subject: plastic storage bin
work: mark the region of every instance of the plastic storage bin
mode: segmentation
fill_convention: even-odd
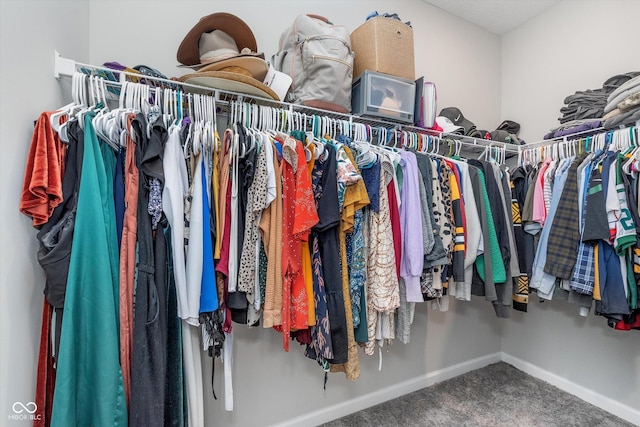
[[[352,85],[352,114],[363,116],[376,117],[409,123],[414,123],[415,91],[415,81],[372,71],[365,71],[355,79]]]

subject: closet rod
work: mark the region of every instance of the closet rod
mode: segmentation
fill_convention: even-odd
[[[55,50],[55,56],[54,77],[58,79],[62,76],[71,76],[77,71],[77,67],[108,72],[115,75],[116,74],[120,75],[120,82],[110,81],[112,83],[124,83],[124,76],[129,76],[133,78],[151,80],[174,86],[188,87],[199,90],[207,90],[216,93],[218,90],[188,83],[162,78],[108,68],[103,66],[98,66],[74,61],[76,60],[61,57],[59,53]]]
[[[533,142],[522,145],[522,149],[530,149],[552,145],[559,142],[575,140],[582,136],[582,138],[589,136],[593,136],[605,133],[632,128],[634,128],[637,134],[640,126],[640,121],[634,125],[628,126],[623,126],[611,129],[607,129],[603,127],[599,127],[578,132],[573,133],[566,135]]]
[[[252,100],[259,104],[292,111],[296,111],[310,115],[324,116],[329,118],[368,125],[373,129],[381,127],[392,131],[421,133],[436,137],[444,140],[448,138],[462,142],[466,145],[480,147],[499,147],[512,154],[519,153],[521,146],[499,141],[486,140],[453,133],[440,132],[425,128],[404,124],[334,112],[311,107],[288,103],[260,97],[244,94],[162,78],[112,69],[106,67],[78,62],[72,59],[62,57],[56,49],[54,55],[54,77],[58,79],[62,76],[71,76],[81,68],[98,71],[107,72],[114,76],[119,75],[119,81],[105,79],[105,81],[114,84],[122,84],[125,80],[125,76],[140,79],[150,80],[174,87],[190,88],[199,92],[212,93],[217,102],[221,105],[228,106],[234,97],[239,103]]]

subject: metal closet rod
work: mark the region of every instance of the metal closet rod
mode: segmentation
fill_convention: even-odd
[[[615,131],[620,129],[607,129],[603,127],[598,127],[596,128],[590,129],[573,133],[566,135],[538,141],[528,143],[522,146],[524,150],[525,149],[536,148],[554,144],[555,143],[577,139],[581,136],[585,137],[588,136],[592,136],[601,133],[610,132]]]
[[[105,67],[77,62],[71,59],[62,58],[56,50],[55,55],[55,68],[54,77],[59,78],[62,76],[72,76],[77,70],[77,68],[84,68],[108,72],[114,75],[120,75],[120,81],[105,80],[108,84],[117,85],[124,83],[124,76],[129,76],[133,78],[140,79],[150,80],[169,85],[195,89],[206,94],[212,93],[218,103],[225,106],[229,103],[223,97],[228,96],[232,96],[236,97],[238,102],[252,100],[261,105],[273,106],[281,109],[298,110],[304,112],[310,112],[319,115],[354,122],[368,124],[372,127],[382,127],[394,129],[398,129],[400,125],[396,123],[392,123],[381,120],[361,118],[357,116],[328,111],[312,107],[297,105],[251,95],[244,94],[198,85],[167,79],[112,69]]]
[[[256,104],[270,106],[292,111],[296,110],[308,114],[313,114],[347,121],[351,123],[360,123],[368,125],[372,128],[381,127],[402,132],[422,133],[442,139],[450,138],[471,146],[492,147],[498,147],[513,153],[518,153],[524,149],[553,144],[557,140],[546,140],[531,144],[521,145],[516,145],[500,141],[489,140],[452,133],[441,132],[415,126],[345,114],[285,102],[198,85],[157,77],[117,70],[101,66],[78,62],[72,59],[62,57],[56,49],[54,55],[54,77],[58,79],[62,76],[71,76],[77,71],[78,67],[107,72],[119,76],[120,81],[104,80],[114,85],[121,84],[125,81],[125,76],[140,79],[151,80],[168,85],[194,89],[200,92],[212,93],[217,102],[223,105],[229,105],[230,101],[226,98],[236,97],[238,102],[253,100]],[[569,134],[565,139],[574,136]]]
[[[627,131],[630,129],[635,129],[637,137],[640,137],[640,121],[634,125],[631,125],[610,129],[599,127],[578,132],[550,139],[538,141],[520,146],[522,151],[550,146],[558,143],[575,141],[578,140],[583,140],[588,137],[593,137],[611,132],[614,132],[623,130]]]

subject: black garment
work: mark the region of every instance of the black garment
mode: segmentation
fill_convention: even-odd
[[[520,228],[521,234],[516,234],[516,243],[518,251],[518,260],[521,273],[531,278],[533,261],[535,256],[533,235],[524,232],[524,225],[522,216],[521,218],[522,227]],[[530,184],[529,175],[524,167],[518,167],[512,174],[513,189],[512,193],[519,206],[519,210],[521,217],[523,211],[526,195]]]
[[[622,173],[626,197],[627,197],[627,205],[635,225],[637,234],[640,235],[640,213],[638,210],[638,177],[637,175],[634,177],[625,173]]]
[[[57,309],[63,309],[70,260],[76,209],[84,151],[84,132],[76,119],[68,123],[69,144],[65,160],[65,170],[62,182],[63,201],[54,210],[47,223],[43,225],[37,235],[39,242],[38,260],[46,275],[46,281],[44,293],[49,304]]]
[[[251,144],[243,126],[239,123],[237,127],[240,147],[246,147],[247,151],[243,157],[238,160],[238,174],[239,178],[238,189],[238,207],[237,211],[238,219],[238,224],[236,237],[237,241],[237,259],[240,260],[243,246],[245,229],[246,211],[248,200],[248,191],[253,181],[256,167],[257,153],[257,149],[255,145],[250,149]],[[248,320],[248,303],[245,292],[238,290],[235,292],[229,292],[226,303],[231,312],[231,317],[234,322],[246,325]],[[229,273],[238,275],[240,266],[238,261],[237,270]]]
[[[450,266],[450,270],[446,276],[453,276],[455,282],[463,285],[465,277],[464,269],[464,250],[455,250],[455,245],[452,255],[452,262]],[[461,198],[453,199],[452,197],[452,203],[451,207],[453,215],[455,229],[462,229],[463,225],[462,216],[462,202]],[[442,290],[446,290],[449,288],[445,288]],[[454,240],[454,246],[456,243]]]
[[[316,200],[316,204],[319,221],[312,229],[312,238],[318,238],[320,257],[322,261],[322,271],[325,287],[333,353],[334,358],[329,362],[333,364],[346,363],[348,358],[348,348],[347,329],[342,282],[340,248],[338,236],[340,221],[337,187],[337,172],[336,151],[332,146],[326,145],[325,149],[326,157],[321,161],[316,161],[315,166],[323,168],[320,182],[315,186],[317,191],[314,195]]]
[[[142,157],[136,160],[141,164],[139,166],[149,178],[158,178],[164,185],[163,159],[164,147],[168,138],[168,132],[161,117],[158,117],[151,127],[151,132],[148,139],[145,147],[141,148],[141,144],[137,144],[138,152]],[[141,116],[140,114],[134,119],[134,123]],[[140,152],[140,149],[145,150]]]
[[[185,383],[183,375],[182,346],[182,332],[181,321],[177,314],[177,298],[172,258],[171,237],[171,229],[165,216],[160,224],[162,224],[164,237],[166,244],[166,268],[167,288],[166,305],[164,309],[166,313],[166,320],[162,323],[166,325],[166,341],[165,345],[166,353],[165,367],[166,371],[166,376],[164,402],[164,421],[166,426],[178,427],[187,425],[186,420],[187,413],[186,404],[186,395],[184,391]]]
[[[507,318],[511,317],[511,311],[513,290],[517,288],[519,272],[519,265],[517,274],[512,268],[511,257],[515,257],[514,261],[518,259],[517,248],[515,244],[515,237],[509,233],[514,230],[513,219],[511,209],[511,196],[510,183],[508,178],[508,174],[500,170],[501,176],[499,184],[502,190],[500,199],[503,207],[504,218],[507,228],[507,235],[509,250],[509,262],[505,264],[506,278],[506,282],[503,284],[496,285],[496,289],[498,300],[493,302],[494,309],[498,318]]]
[[[78,195],[84,152],[84,132],[76,119],[67,123],[68,128],[69,142],[65,159],[65,170],[62,182],[63,201],[54,210],[47,223],[43,225],[37,235],[39,243],[38,260],[46,275],[44,294],[48,303],[52,306],[56,314],[53,327],[55,331],[54,356],[58,355],[64,303],[72,246]]]
[[[152,219],[148,212],[149,196],[149,184],[152,178],[163,179],[161,154],[166,142],[167,132],[160,120],[156,121],[152,129],[151,137],[147,139],[144,133],[144,119],[139,113],[133,121],[132,126],[137,135],[136,155],[139,171],[139,187],[137,217],[137,259],[131,375],[130,425],[135,426],[164,425],[165,401],[165,379],[166,365],[165,354],[167,334],[166,323],[162,325],[162,320],[166,320],[166,243],[162,232],[156,233],[154,257],[154,238],[152,228]]]
[[[114,190],[114,201],[117,237],[118,241],[118,249],[121,250],[122,236],[124,223],[125,203],[125,183],[124,174],[126,154],[126,150],[122,149],[117,153],[116,160],[116,167],[114,177],[114,182],[113,186]]]
[[[527,296],[529,293],[529,285],[532,272],[532,268],[533,260],[535,255],[533,237],[532,235],[524,231],[522,213],[527,191],[529,186],[529,182],[525,168],[521,166],[515,169],[511,175],[511,192],[512,202],[517,205],[519,215],[514,218],[514,235],[518,256],[518,263],[521,275],[514,279],[513,302],[513,308],[518,311],[527,312]]]
[[[586,207],[584,214],[584,227],[582,235],[582,241],[595,246],[599,240],[607,241],[609,238],[609,227],[606,206],[605,194],[602,188],[602,178],[601,173],[598,167],[594,167],[589,178]]]
[[[440,235],[440,227],[435,221],[434,215],[430,215],[431,222],[430,227],[433,232],[434,244],[432,251],[424,256],[424,264],[423,269],[426,270],[431,267],[439,265],[443,265],[448,262],[446,253]],[[426,205],[430,207],[433,206],[433,191],[431,161],[428,156],[421,153],[416,153],[417,165],[425,187],[427,201]]]

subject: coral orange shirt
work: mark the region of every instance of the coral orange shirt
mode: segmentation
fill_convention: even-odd
[[[308,303],[302,265],[301,242],[307,239],[311,229],[319,220],[317,213],[310,179],[307,168],[305,152],[301,142],[287,136],[283,143],[282,152],[284,161],[282,174],[283,180],[283,223],[282,242],[283,294],[282,330],[283,334],[284,347],[288,352],[290,331],[308,327]]]

